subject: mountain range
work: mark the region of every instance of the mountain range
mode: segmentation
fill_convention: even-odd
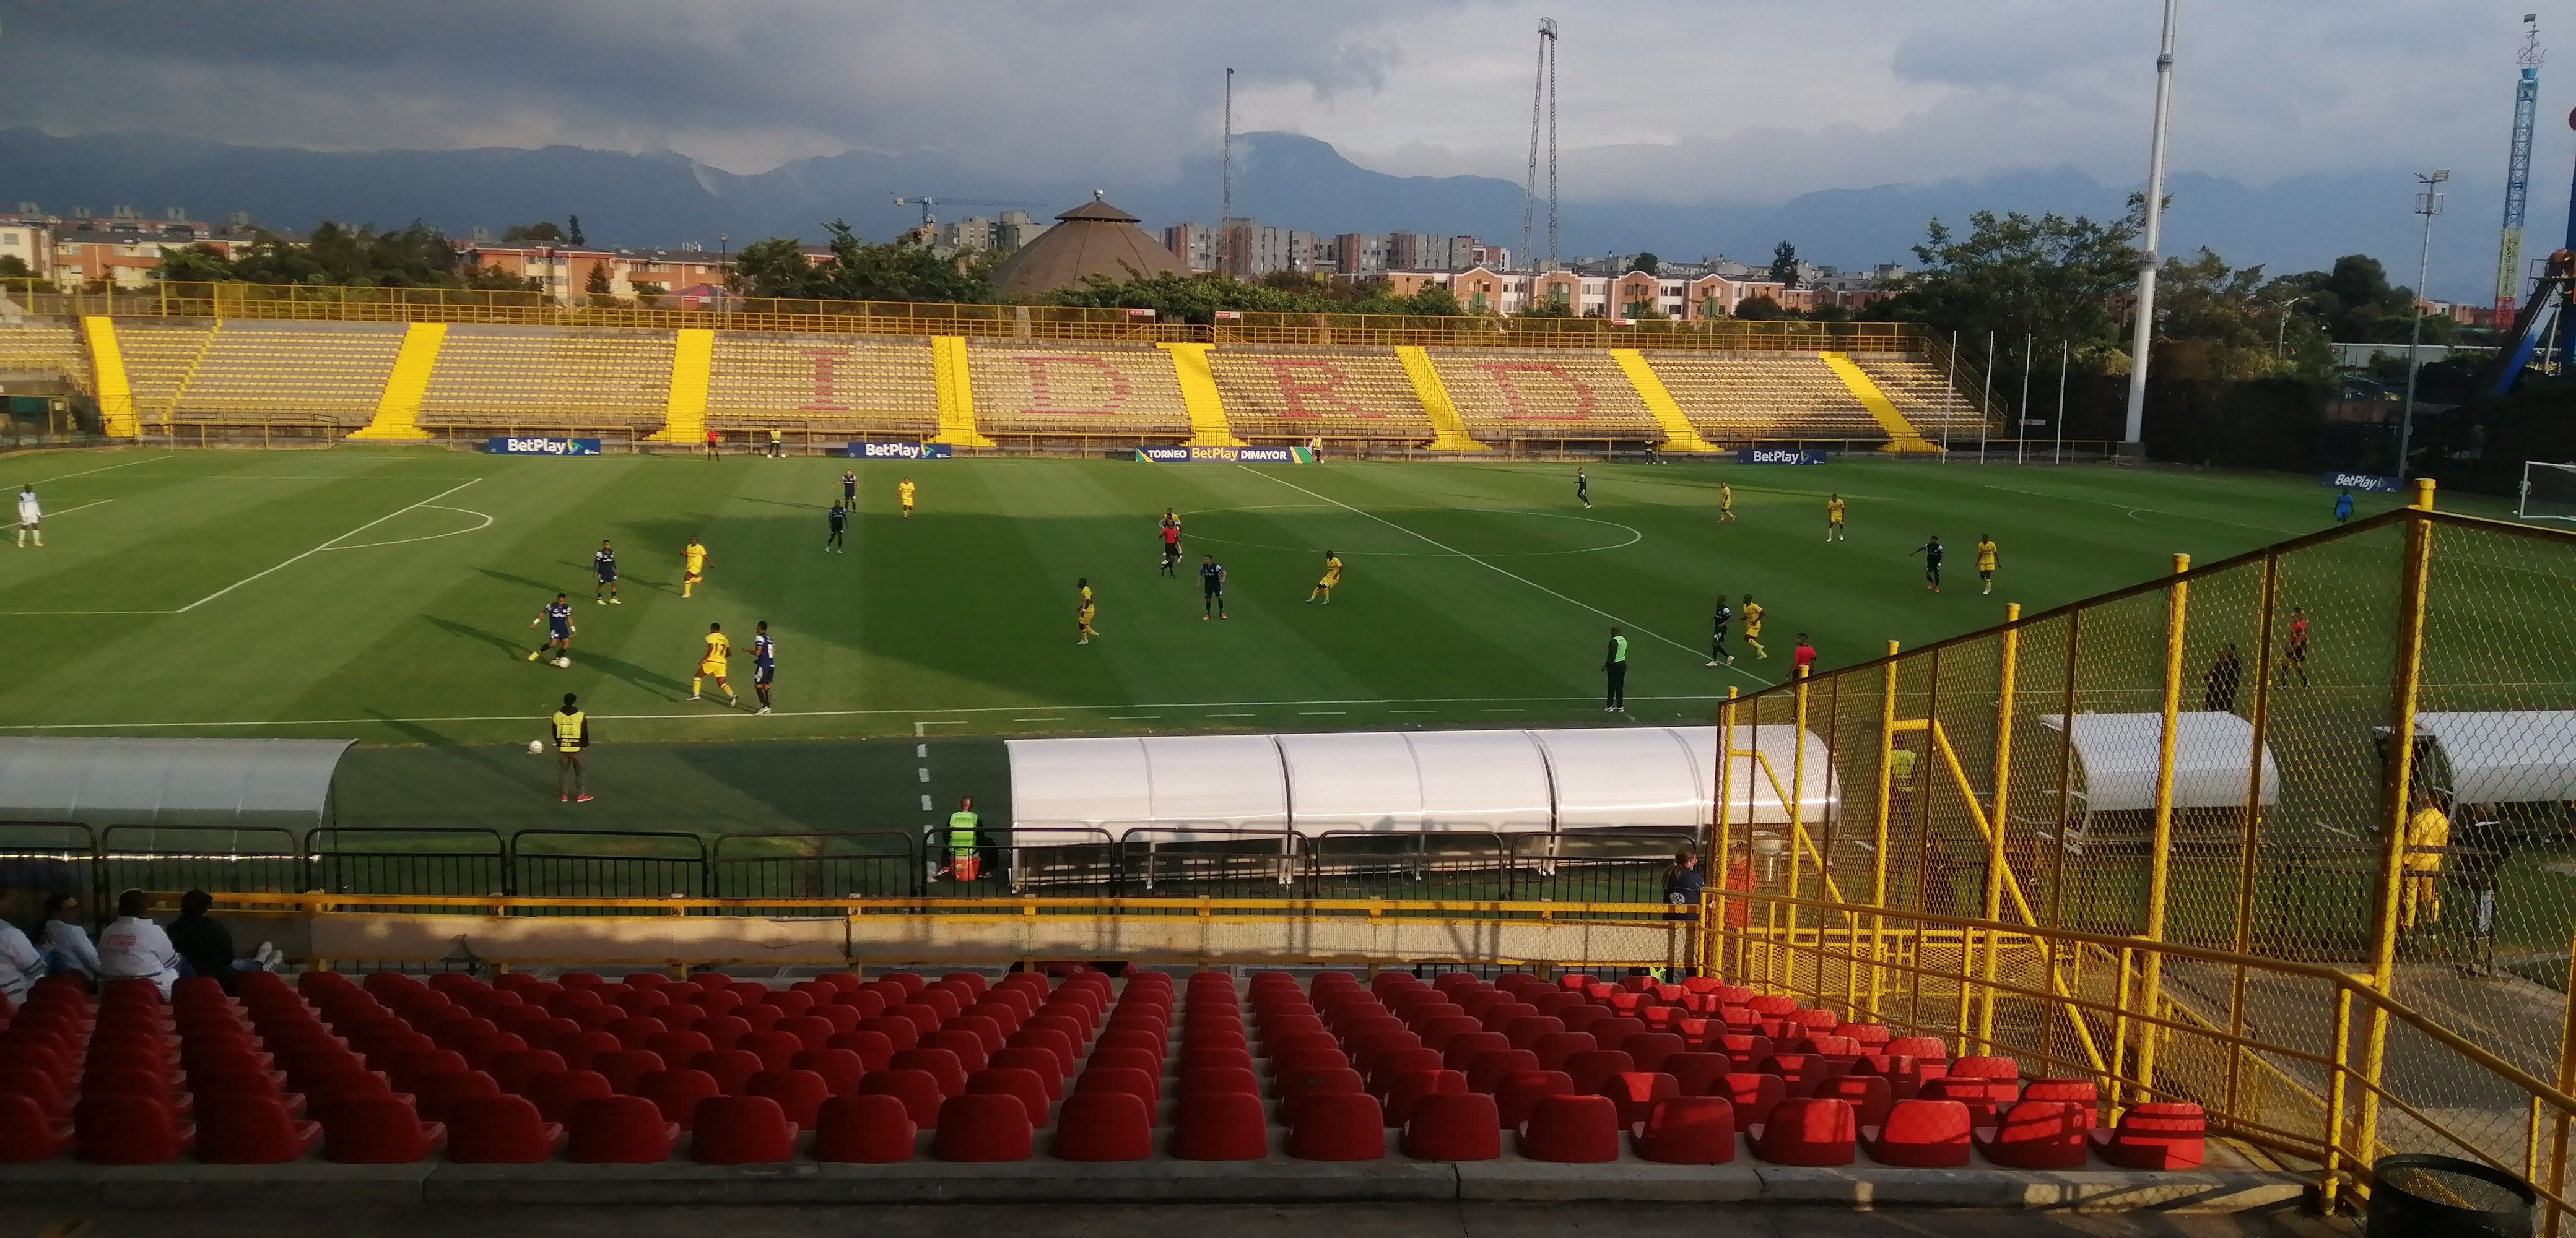
[[[569,147],[333,152],[244,146],[136,133],[58,137],[29,128],[0,129],[0,205],[33,201],[52,213],[129,204],[154,218],[173,205],[209,221],[239,210],[268,225],[299,230],[325,218],[395,227],[417,218],[456,235],[578,213],[590,243],[626,247],[741,244],[770,235],[820,237],[825,220],[848,219],[865,237],[886,238],[919,221],[918,209],[892,200],[925,195],[1008,203],[941,207],[943,220],[1016,208],[1044,217],[1089,199],[1094,189],[1154,227],[1217,215],[1220,169],[1213,155],[1186,160],[1167,184],[1076,184],[980,172],[945,154],[857,152],[796,160],[761,174],[733,174],[667,151],[636,154]],[[2068,165],[1942,180],[1807,192],[1775,204],[1567,201],[1560,206],[1560,255],[1652,252],[1681,260],[1716,254],[1759,264],[1786,238],[1810,261],[1849,268],[1905,262],[1935,216],[1958,228],[1977,209],[2117,216],[2136,186],[2108,185]],[[2208,246],[2238,265],[2261,263],[2276,274],[2323,267],[2345,253],[2377,255],[2401,283],[2411,283],[2421,220],[2409,211],[2414,178],[2403,172],[2290,176],[2261,187],[2193,172],[2170,177],[2167,254]],[[1520,185],[1494,177],[1403,177],[1360,167],[1320,140],[1284,132],[1239,135],[1235,213],[1317,233],[1409,231],[1471,234],[1518,248],[1524,200]],[[2483,301],[2493,261],[2492,205],[2502,200],[2501,182],[2454,179],[2448,243],[2436,243],[2434,293]],[[2552,184],[2533,194],[2534,254],[2553,248],[2565,199]]]

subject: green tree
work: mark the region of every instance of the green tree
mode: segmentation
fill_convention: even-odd
[[[1798,288],[1798,257],[1793,243],[1785,239],[1776,244],[1773,259],[1769,267],[1768,276],[1771,281],[1779,283],[1786,289]]]
[[[581,246],[587,244],[578,215],[573,214],[568,217],[566,239],[569,244],[575,246]]]
[[[613,283],[607,263],[600,262],[592,264],[585,283],[585,292],[594,307],[609,308],[621,304],[613,292]]]
[[[460,269],[459,275],[462,286],[469,289],[485,291],[545,292],[545,285],[541,280],[512,274],[500,268],[469,265]]]
[[[813,265],[800,250],[798,242],[791,238],[767,238],[746,245],[736,253],[727,280],[727,287],[746,296],[791,299],[811,299],[823,295]]]
[[[539,221],[531,224],[516,225],[504,230],[499,242],[506,244],[540,244],[548,245],[563,244],[567,239],[563,229],[552,221]]]
[[[2408,338],[2413,324],[2415,290],[2392,285],[2381,262],[2363,254],[2339,257],[2330,271],[2307,271],[2279,280],[2283,295],[2306,298],[2306,309],[2320,319],[2334,340],[2346,342],[2402,342]],[[2427,318],[2427,340],[2432,338],[2434,320]],[[2449,330],[2457,326],[2444,316]]]
[[[1661,265],[1659,256],[1650,251],[1635,254],[1629,263],[1630,269],[1650,275],[1659,275]]]
[[[1913,247],[1920,268],[1900,282],[1898,294],[1868,307],[1869,318],[1919,322],[1938,336],[1957,331],[1962,346],[1991,332],[1999,338],[2034,334],[2041,339],[2070,341],[2080,356],[2100,359],[2107,370],[2120,339],[2127,294],[2135,278],[2137,251],[2133,244],[2143,203],[2134,201],[2131,216],[2108,224],[2079,216],[1974,213],[1963,238],[1937,219],[1928,222],[1926,242]],[[2125,370],[2125,353],[2115,363]]]
[[[1741,301],[1733,312],[1733,317],[1740,320],[1755,321],[1770,321],[1790,317],[1789,313],[1780,306],[1776,300],[1768,296],[1756,296]]]
[[[160,260],[150,275],[157,280],[177,282],[219,282],[235,280],[233,265],[220,249],[210,244],[198,243],[176,249],[161,247]]]
[[[0,255],[0,279],[15,280],[34,279],[34,273],[24,260],[15,255]]]

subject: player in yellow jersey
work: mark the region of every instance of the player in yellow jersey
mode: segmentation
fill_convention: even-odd
[[[704,678],[711,676],[726,693],[729,706],[738,706],[738,697],[727,681],[727,665],[730,649],[730,640],[722,633],[720,624],[711,623],[705,641],[704,653],[692,681],[692,694],[688,699],[693,702],[701,699],[700,690]]]
[[[916,489],[915,483],[907,476],[900,480],[897,489],[903,519],[908,520],[914,509]]]
[[[1079,597],[1076,611],[1078,644],[1088,644],[1098,634],[1094,625],[1096,610],[1092,589],[1085,578],[1079,578],[1077,582]]]
[[[693,535],[684,549],[683,555],[684,559],[683,598],[691,597],[694,585],[702,581],[705,567],[709,557],[707,549]]]
[[[1758,659],[1767,659],[1767,652],[1759,641],[1765,610],[1749,592],[1744,596],[1739,615],[1742,622],[1744,642],[1753,650]]]
[[[1737,519],[1733,511],[1733,498],[1731,486],[1721,481],[1720,494],[1720,504],[1721,508],[1720,523],[1732,522]]]
[[[1830,495],[1826,507],[1828,522],[1828,531],[1826,540],[1830,543],[1845,540],[1845,519],[1846,505],[1837,492]]]
[[[1339,582],[1343,566],[1342,562],[1332,550],[1326,550],[1323,574],[1306,601],[1329,604],[1332,590]]]
[[[1990,534],[1982,534],[1975,546],[1977,567],[1983,586],[1983,593],[1990,594],[1994,575],[1998,561],[1997,547]]]

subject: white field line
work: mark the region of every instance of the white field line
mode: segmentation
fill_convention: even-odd
[[[22,611],[0,612],[0,616],[133,615],[171,615],[188,613],[233,591],[326,550],[342,548],[337,544],[396,517],[417,509],[436,505],[436,501],[478,482],[478,477],[423,500],[385,514],[259,572],[235,582],[184,606],[173,609],[96,610],[82,611]]]
[[[84,476],[163,459],[163,453],[154,453],[116,464],[43,478],[32,484],[49,484],[70,478]]]
[[[103,499],[66,508],[61,508],[44,512],[42,516],[43,520],[51,520],[75,512],[114,502],[114,499]]]
[[[1261,470],[1239,465],[1243,470],[1380,523],[1551,596],[1681,650],[1696,659],[1703,656],[1700,650],[1651,631],[1611,613],[1545,586],[1484,559],[1455,549],[1428,536],[1372,513],[1303,487]],[[1764,687],[1773,686],[1772,682],[1730,665],[1726,668]]]
[[[489,715],[396,718],[378,717],[229,721],[139,722],[67,724],[0,724],[0,731],[195,729],[399,724],[406,725],[541,721],[548,715]],[[1513,707],[1490,712],[1518,712],[1528,706],[1596,701],[1596,695],[1487,698],[1404,698],[1186,702],[1145,704],[1061,705],[1056,708],[1088,712],[1135,710],[1200,710],[1333,705],[1370,707],[1392,705],[1476,705],[1496,701],[1516,702]],[[979,714],[1006,713],[1029,707],[1022,704],[990,707],[776,711],[770,718],[811,718]],[[604,721],[734,721],[758,726],[757,716],[746,710],[736,711],[591,715]],[[1714,693],[1664,696],[1632,696],[1636,701],[1713,702],[1724,698]],[[924,735],[926,726],[969,726],[967,719],[915,721],[915,736]],[[1390,713],[1430,713],[1434,710],[1397,710]]]

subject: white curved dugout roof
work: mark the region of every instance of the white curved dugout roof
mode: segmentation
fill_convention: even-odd
[[[131,826],[272,827],[287,829],[300,838],[311,828],[330,824],[333,777],[342,756],[354,740],[71,738],[0,738],[0,819]]]
[[[2088,813],[2153,810],[2162,724],[2161,713],[2078,713],[2069,736],[2074,751],[2077,781]],[[2190,711],[2177,715],[2173,799],[2176,809],[2242,807],[2245,802],[2253,734],[2251,722],[2230,712]],[[2280,789],[2279,770],[2268,743],[2262,753],[2260,804],[2276,804]],[[2036,720],[2047,729],[2067,731],[2063,715],[2042,715]]]
[[[1024,831],[1018,845],[1041,845],[1052,831],[1068,844],[1083,840],[1071,831],[1102,831],[1113,838],[1149,826],[1156,842],[1183,842],[1261,832],[1295,833],[1452,831],[1518,834],[1647,827],[1700,829],[1711,817],[1717,787],[1714,727],[1323,733],[1238,736],[1150,736],[1009,741],[1014,830]],[[1789,727],[1738,730],[1738,747],[1761,752],[1734,760],[1734,822],[1786,823],[1780,791],[1790,786],[1799,740]],[[1822,820],[1836,794],[1830,758],[1821,739],[1807,733],[1802,787],[1795,793],[1809,821]]]
[[[2439,742],[2450,771],[2454,801],[2463,804],[2576,801],[2576,711],[2518,711],[2510,712],[2418,712],[2415,727]]]

